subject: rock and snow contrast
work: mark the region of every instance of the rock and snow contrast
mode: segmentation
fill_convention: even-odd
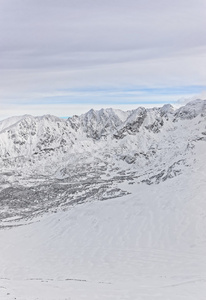
[[[0,122],[0,299],[17,300],[54,300],[109,299],[122,300],[203,300],[206,296],[206,162],[206,101],[196,100],[176,110],[169,104],[159,108],[146,109],[142,107],[126,112],[111,109],[91,110],[86,114],[63,120],[50,115],[35,117],[28,115],[6,119]]]

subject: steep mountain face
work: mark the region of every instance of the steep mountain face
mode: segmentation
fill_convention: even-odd
[[[112,133],[112,132],[117,130],[120,125],[127,119],[131,112],[124,112],[119,110],[107,109],[102,109],[99,111],[95,111],[92,109],[87,113],[79,117],[75,116],[72,118],[68,120],[72,128],[74,128],[77,130],[81,128],[81,130],[85,133],[87,137],[97,140]]]
[[[91,201],[97,198],[101,200],[124,195],[128,192],[118,187],[118,183],[125,182],[136,184],[145,183],[149,185],[163,182],[174,177],[191,171],[197,159],[196,154],[197,145],[206,145],[206,101],[196,100],[177,110],[170,105],[165,105],[160,108],[145,109],[141,107],[134,110],[125,112],[111,109],[92,110],[81,116],[74,116],[66,121],[50,115],[40,117],[26,116],[10,118],[0,122],[0,184],[1,220],[17,214],[16,209],[18,207],[19,218],[24,218],[32,213],[36,214],[49,210],[56,210],[59,206],[63,207],[85,201]]]

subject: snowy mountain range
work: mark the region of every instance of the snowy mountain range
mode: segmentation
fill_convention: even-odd
[[[64,120],[48,115],[40,117],[29,116],[13,117],[0,122],[0,300],[112,300],[204,300],[206,293],[206,187],[206,101],[196,100],[176,110],[170,105],[150,109],[140,108],[126,112],[111,109],[91,110],[85,114]]]
[[[183,173],[190,172],[196,160],[196,146],[206,141],[206,101],[196,100],[176,110],[169,104],[159,108],[146,109],[141,107],[131,111],[125,111],[110,109],[102,109],[98,111],[91,110],[85,114],[64,120],[50,115],[35,117],[27,115],[7,119],[0,122],[0,184],[1,220],[17,214],[16,209],[18,207],[19,218],[23,218],[50,210],[55,210],[59,207],[66,207],[80,202],[91,201],[97,198],[101,200],[121,196],[129,192],[118,187],[118,183],[125,182],[136,184],[145,183],[149,185],[159,183],[180,175]]]

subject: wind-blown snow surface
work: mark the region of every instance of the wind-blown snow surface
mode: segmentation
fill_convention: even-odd
[[[129,112],[106,110],[98,112],[91,111],[87,114],[79,117],[76,116],[66,122],[50,116],[36,117],[25,116],[16,120],[6,121],[10,127],[0,124],[3,128],[0,134],[1,164],[1,186],[0,199],[1,203],[0,256],[0,299],[35,300],[101,299],[164,300],[186,300],[206,299],[206,188],[206,162],[205,158],[206,144],[206,101],[195,101],[176,111],[167,105],[160,109],[146,110],[142,108]],[[63,135],[65,140],[64,145],[60,146]]]

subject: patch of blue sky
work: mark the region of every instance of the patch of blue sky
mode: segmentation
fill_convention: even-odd
[[[135,95],[117,94],[119,95],[114,96],[103,94],[104,95],[99,95],[83,96],[85,95],[79,96],[81,95],[75,96],[54,96],[46,97],[39,99],[34,99],[32,104],[34,105],[38,105],[45,104],[49,103],[50,105],[55,104],[77,104],[75,105],[82,104],[102,104],[106,105],[127,104],[153,104],[151,103],[158,104],[163,102],[158,100],[153,99],[153,100],[149,99],[149,96],[147,100],[145,98],[141,100],[141,97],[137,99],[137,96]],[[28,101],[27,103],[26,101],[25,105],[29,105]]]
[[[60,92],[82,93],[91,93],[100,92],[108,94],[115,93],[119,96],[120,95],[129,94],[129,92],[132,97],[132,92],[141,94],[164,95],[172,95],[170,94],[177,95],[182,94],[182,95],[190,93],[199,93],[206,89],[206,86],[196,85],[192,85],[194,86],[185,86],[165,87],[134,87],[136,86],[129,87],[121,87],[123,88],[117,87],[92,87],[73,89],[68,89],[70,88],[58,90]]]
[[[92,87],[72,89],[59,89],[54,91],[49,94],[33,95],[32,99],[28,100],[28,99],[23,100],[24,105],[29,105],[32,103],[33,105],[50,104],[50,105],[55,104],[74,104],[78,105],[89,104],[111,105],[134,104],[140,105],[147,104],[162,104],[163,102],[172,104],[176,102],[180,97],[186,97],[198,94],[205,90],[206,90],[206,86],[194,85],[195,86],[163,87],[135,87],[135,86],[116,88],[118,87]]]

